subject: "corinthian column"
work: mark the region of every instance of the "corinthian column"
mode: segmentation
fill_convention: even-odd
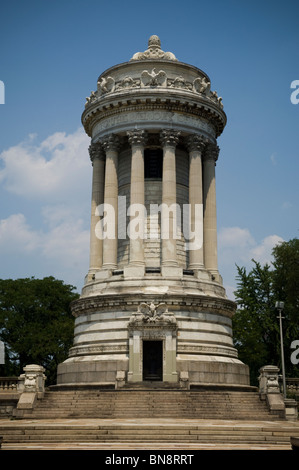
[[[204,263],[206,268],[214,277],[217,281],[219,276],[218,272],[217,249],[217,225],[216,202],[216,192],[215,169],[216,162],[219,152],[219,146],[209,143],[206,148],[203,167],[204,169],[204,244]]]
[[[89,278],[90,280],[97,271],[101,268],[103,259],[102,257],[103,249],[101,237],[97,237],[97,225],[100,221],[100,215],[96,208],[104,202],[104,179],[105,155],[102,147],[100,143],[91,144],[89,148],[90,158],[92,162],[93,169],[92,184],[91,220],[90,229],[90,255]]]
[[[104,201],[106,216],[107,226],[106,228],[107,232],[103,240],[103,269],[116,269],[117,267],[118,226],[118,157],[119,141],[118,136],[112,134],[105,138],[102,143],[106,153],[105,183],[104,196]]]
[[[130,213],[128,214],[130,217],[130,230],[129,234],[130,240],[130,260],[129,258],[130,267],[142,267],[138,270],[127,270],[125,274],[137,274],[142,275],[144,272],[145,261],[144,260],[144,242],[145,214],[144,177],[144,148],[146,137],[146,132],[142,130],[127,131],[127,133],[129,142],[132,148],[131,167],[130,201]]]
[[[163,164],[162,187],[162,200],[161,223],[162,253],[162,267],[174,267],[178,266],[177,260],[176,247],[177,230],[176,223],[176,163],[175,152],[179,137],[180,132],[171,130],[163,130],[160,135],[162,146],[163,144]]]
[[[189,151],[189,241],[188,245],[189,251],[189,269],[204,269],[203,243],[203,195],[202,172],[202,154],[207,142],[201,135],[193,135],[188,138],[187,144]]]

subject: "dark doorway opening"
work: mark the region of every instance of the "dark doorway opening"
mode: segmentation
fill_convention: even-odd
[[[162,346],[163,342],[161,341],[148,341],[144,340],[143,343],[143,381],[163,381],[163,350]]]
[[[162,174],[163,154],[163,150],[161,149],[155,148],[153,149],[145,149],[144,156],[144,176],[147,180],[149,178],[162,179]]]

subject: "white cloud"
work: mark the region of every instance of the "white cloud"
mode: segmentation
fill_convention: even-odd
[[[276,154],[275,153],[271,155],[270,158],[271,161],[273,166],[276,166],[277,164]]]
[[[267,263],[270,264],[273,258],[272,255],[272,251],[275,246],[284,241],[280,236],[276,235],[269,235],[262,240],[260,244],[259,244],[251,250],[252,258],[259,262],[263,265]]]
[[[219,250],[223,258],[223,262],[228,263],[237,263],[242,262],[246,263],[251,261],[253,257],[257,261],[263,264],[272,262],[272,251],[273,247],[284,240],[276,234],[267,236],[260,242],[256,241],[247,228],[233,227],[228,227],[226,228],[222,228],[219,233]]]
[[[2,261],[0,268],[0,277],[6,278],[8,270],[11,277],[21,277],[38,276],[41,272],[45,275],[53,275],[65,280],[80,287],[83,283],[83,279],[88,269],[89,229],[85,227],[82,220],[69,217],[56,224],[50,224],[48,230],[44,231],[37,231],[31,228],[27,222],[24,214],[13,214],[6,219],[0,220],[0,250]]]
[[[0,171],[0,180],[6,190],[14,194],[28,198],[42,198],[52,202],[62,197],[69,199],[76,198],[77,192],[81,193],[82,186],[86,189],[86,184],[90,184],[89,178],[91,166],[88,155],[88,147],[90,139],[86,135],[83,130],[80,129],[72,134],[66,135],[66,133],[58,132],[50,136],[39,144],[34,144],[36,136],[31,134],[28,141],[21,143],[6,150],[1,153],[0,158],[3,167]]]
[[[258,242],[254,238],[247,228],[233,227],[226,227],[219,230],[218,243],[219,269],[222,276],[228,297],[233,299],[233,291],[235,290],[237,270],[236,269],[236,265],[243,267],[243,266],[250,270],[253,267],[252,258],[264,265],[267,263],[270,264],[273,259],[272,254],[273,247],[284,240],[279,235],[270,235]]]
[[[14,253],[18,252],[27,253],[31,253],[39,247],[40,235],[39,233],[32,231],[27,223],[24,214],[13,214],[7,218],[0,221],[0,252],[3,253],[13,252]]]
[[[57,275],[59,278],[78,286],[82,285],[84,276],[88,268],[89,234],[91,182],[91,165],[88,153],[89,139],[81,129],[69,135],[59,132],[51,135],[40,143],[36,144],[36,135],[30,135],[27,140],[2,152],[0,156],[0,183],[2,191],[2,205],[8,214],[10,207],[6,205],[13,200],[17,204],[22,201],[20,213],[12,213],[5,218],[0,219],[0,251],[2,258],[0,269],[0,277],[21,277],[45,275]],[[6,198],[9,191],[10,197]]]

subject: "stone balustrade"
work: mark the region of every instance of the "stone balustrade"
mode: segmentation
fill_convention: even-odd
[[[18,377],[0,377],[0,393],[3,392],[15,391],[17,389],[18,383]]]

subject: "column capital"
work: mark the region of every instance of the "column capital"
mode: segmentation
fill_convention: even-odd
[[[99,142],[95,142],[97,143],[91,143],[88,150],[89,150],[90,159],[92,163],[93,163],[95,159],[103,160],[105,156],[103,147],[101,143]]]
[[[114,134],[109,134],[111,135],[104,136],[101,142],[105,151],[107,152],[109,150],[118,151],[120,147],[120,140],[118,135]]]
[[[208,140],[203,136],[199,134],[191,134],[193,135],[189,135],[186,140],[187,147],[189,151],[193,151],[196,150],[201,152],[205,149],[208,142]]]
[[[180,133],[182,132],[169,129],[165,129],[161,131],[160,136],[160,140],[163,146],[167,145],[170,146],[174,147],[178,144]]]
[[[139,145],[144,146],[147,141],[148,136],[146,130],[136,129],[135,130],[129,131],[127,131],[128,140],[131,146],[132,145]]]
[[[217,161],[220,149],[219,148],[216,144],[209,142],[211,143],[208,143],[205,149],[204,158],[204,160],[213,160],[216,164],[216,160]]]

